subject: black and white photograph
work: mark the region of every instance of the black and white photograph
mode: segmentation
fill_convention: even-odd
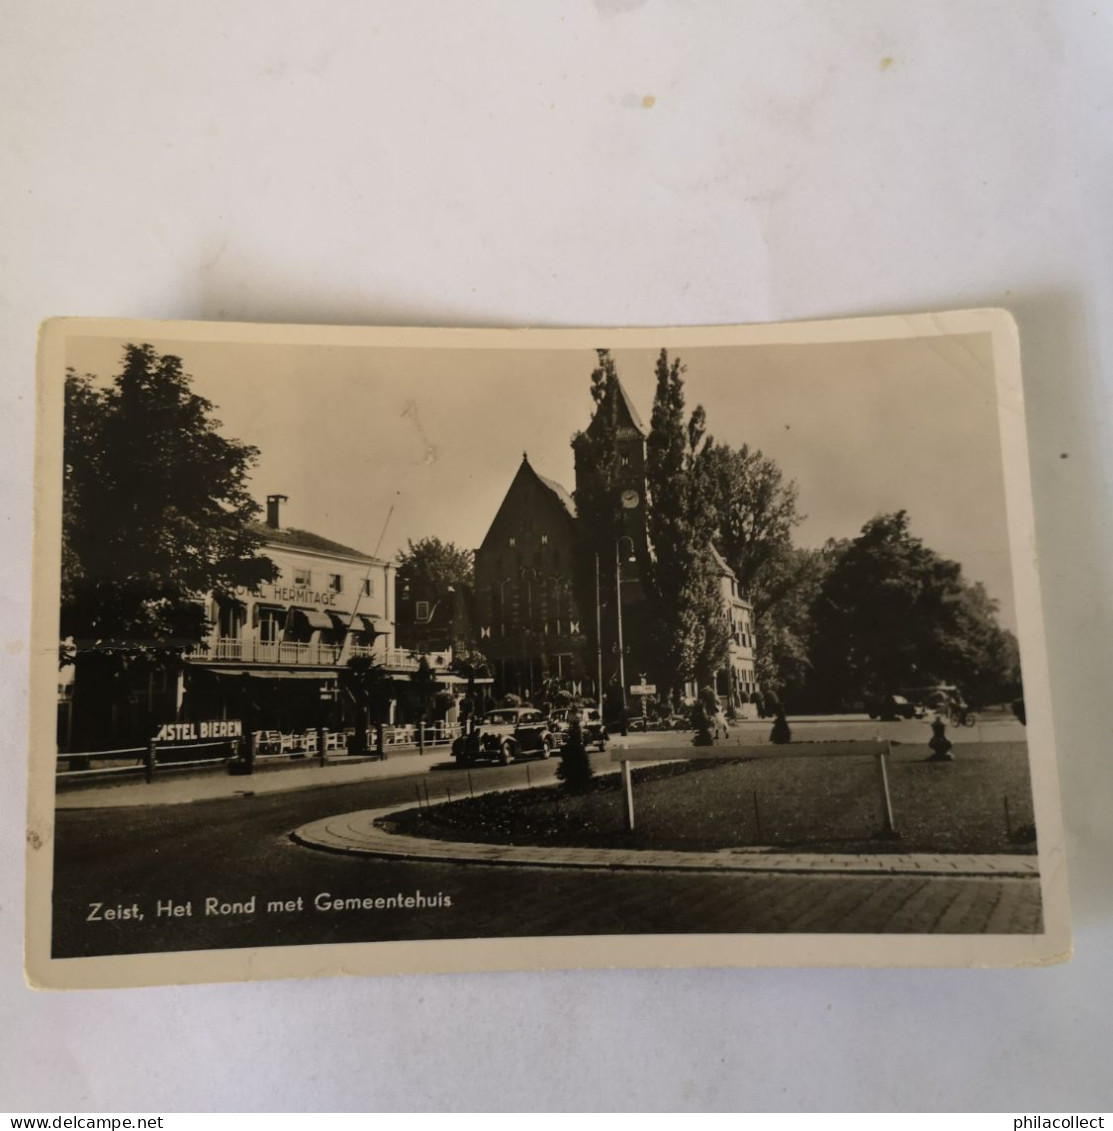
[[[1013,326],[1003,311],[750,329],[567,331],[378,331],[62,320],[47,327],[40,358],[40,503],[33,797],[52,836],[31,844],[30,974],[51,986],[244,976],[243,951],[267,953],[250,975],[366,964],[382,970],[594,965],[623,953],[635,964],[1042,962],[1070,951],[1056,853],[1060,837],[1036,587],[1026,558],[1030,505]]]

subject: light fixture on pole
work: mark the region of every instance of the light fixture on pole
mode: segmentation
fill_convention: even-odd
[[[627,706],[627,698],[624,667],[624,651],[621,588],[621,578],[622,546],[624,542],[629,544],[629,551],[627,559],[630,563],[636,561],[634,553],[634,544],[632,538],[624,535],[617,539],[615,545],[616,579],[616,597],[617,619],[619,676],[622,707],[624,713]]]
[[[595,553],[595,588],[596,610],[596,642],[597,664],[597,678],[596,695],[598,706],[601,712],[603,707],[603,674],[601,622],[600,569],[599,553]]]

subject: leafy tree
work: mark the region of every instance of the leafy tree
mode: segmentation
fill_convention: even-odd
[[[815,609],[815,678],[834,701],[876,697],[898,691],[901,687],[953,681],[977,699],[996,693],[1005,698],[1019,681],[1013,640],[996,622],[996,606],[980,584],[967,585],[959,563],[942,557],[911,534],[906,511],[872,518],[858,537],[843,548],[823,582]]]
[[[127,345],[119,372],[107,387],[99,387],[92,376],[67,371],[65,388],[60,634],[74,639],[76,742],[98,742],[112,729],[111,708],[139,674],[180,664],[182,650],[207,635],[205,595],[229,595],[240,586],[250,589],[278,575],[273,562],[259,554],[263,537],[250,525],[260,509],[248,493],[247,475],[258,455],[256,448],[221,436],[212,403],[193,393],[179,357],[158,354],[150,345]],[[142,734],[149,720],[135,717],[130,723],[136,735]]]
[[[794,481],[786,482],[777,462],[746,445],[736,450],[724,444],[709,443],[703,457],[707,484],[716,524],[716,545],[736,575],[743,592],[752,594],[765,567],[791,546],[791,531],[806,517],[798,512],[798,489]]]
[[[277,576],[273,562],[258,554],[263,538],[249,525],[260,509],[247,491],[247,473],[259,454],[255,448],[220,436],[212,403],[192,393],[179,357],[158,355],[150,345],[127,345],[121,372],[108,389],[98,389],[91,378],[68,371],[66,380],[61,634],[74,637],[79,647],[111,641],[144,648],[177,647],[199,640],[208,630],[201,598],[207,593],[230,594],[238,587],[252,588]]]
[[[767,692],[774,691],[786,695],[792,702],[798,702],[812,679],[812,656],[816,636],[814,612],[822,584],[838,553],[833,542],[821,549],[799,548],[788,545],[778,548],[763,564],[749,591],[754,611],[755,661],[756,682]]]
[[[457,547],[452,541],[446,542],[436,537],[424,537],[415,542],[411,539],[407,539],[407,548],[397,553],[397,578],[404,583],[419,580],[428,584],[438,592],[444,592],[451,586],[472,586],[474,582],[474,554],[473,550]]]
[[[575,435],[572,442],[576,466],[576,482],[575,501],[578,521],[587,543],[595,551],[599,551],[606,562],[621,531],[621,516],[617,499],[620,467],[617,443],[618,381],[615,363],[608,350],[601,349],[597,351],[598,363],[591,375],[591,395],[596,407],[590,428]]]
[[[688,680],[709,681],[726,659],[729,634],[711,545],[715,527],[714,498],[711,488],[713,468],[705,457],[706,417],[701,405],[685,420],[683,381],[684,366],[662,350],[656,365],[657,384],[647,448],[647,477],[650,496],[649,533],[656,554],[647,572],[653,602],[657,652],[666,696]]]
[[[807,676],[810,639],[810,613],[821,559],[814,551],[795,550],[792,545],[791,532],[804,518],[799,512],[797,484],[786,480],[775,461],[745,444],[738,450],[724,444],[709,444],[703,455],[715,524],[715,544],[737,578],[742,592],[753,604],[755,636],[755,674],[761,687],[789,690],[799,687]]]

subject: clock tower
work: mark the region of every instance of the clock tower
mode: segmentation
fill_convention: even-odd
[[[623,535],[632,539],[635,559],[640,563],[649,552],[646,500],[647,489],[646,470],[646,448],[647,432],[633,404],[617,376],[612,375],[603,400],[584,433],[593,440],[609,432],[617,460],[614,479],[616,495],[615,505]],[[577,487],[579,487],[579,471],[577,467]],[[638,572],[631,564],[631,574]]]
[[[647,431],[616,374],[610,373],[603,398],[582,437],[614,453],[614,461],[607,469],[616,532],[614,542],[597,546],[600,582],[595,592],[600,641],[592,640],[604,688],[605,709],[613,720],[629,703],[631,684],[646,682],[639,678],[644,672],[652,675],[651,625],[645,611],[647,595],[643,576],[651,561],[647,504]],[[580,462],[581,444],[573,441],[577,457],[576,478],[577,492],[587,486],[586,495],[592,497],[591,483],[582,481],[586,473]],[[588,624],[592,638],[596,626]]]

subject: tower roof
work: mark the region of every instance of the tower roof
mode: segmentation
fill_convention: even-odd
[[[596,427],[602,411],[609,409],[613,398],[616,417],[616,427],[618,438],[627,439],[634,437],[645,440],[647,432],[635,407],[619,378],[616,375],[608,385],[604,400],[597,410],[586,430],[590,436]]]
[[[481,552],[487,546],[493,532],[503,519],[504,513],[512,513],[513,499],[523,491],[532,492],[535,501],[538,491],[547,504],[554,507],[570,521],[575,519],[576,513],[574,501],[569,493],[557,482],[546,478],[537,473],[530,464],[527,458],[524,457],[511,484],[491,523],[480,547]]]

